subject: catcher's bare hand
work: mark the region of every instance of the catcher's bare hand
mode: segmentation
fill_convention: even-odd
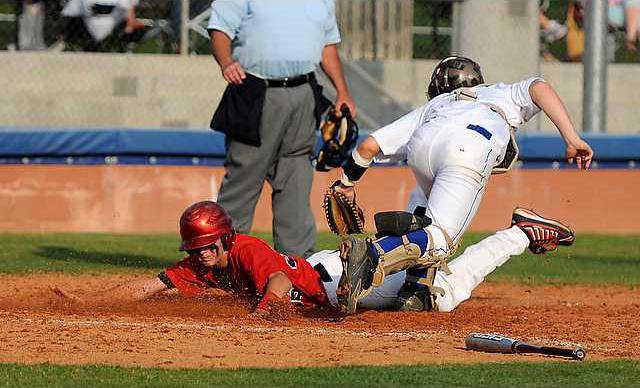
[[[346,186],[341,183],[339,183],[334,187],[335,191],[341,193],[351,201],[355,201],[355,190],[354,186]]]
[[[237,61],[233,61],[221,67],[222,74],[225,80],[230,83],[235,84],[242,84],[242,82],[246,77],[245,71]]]
[[[567,144],[566,151],[566,156],[568,163],[572,164],[575,159],[578,168],[583,169],[589,169],[594,155],[593,151],[587,142],[579,138]]]

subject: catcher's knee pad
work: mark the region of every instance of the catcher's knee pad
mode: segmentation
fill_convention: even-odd
[[[378,257],[378,265],[373,280],[373,286],[378,286],[384,281],[384,277],[413,267],[440,267],[451,254],[453,245],[444,231],[435,225],[435,231],[430,227],[417,230],[401,236],[385,236],[371,242],[373,250]],[[440,236],[434,236],[435,232],[439,232]],[[446,243],[443,244],[438,240],[442,240]]]
[[[424,228],[431,224],[431,219],[424,215],[413,214],[405,211],[389,211],[385,212],[375,213],[374,218],[377,234],[379,236],[401,236]]]

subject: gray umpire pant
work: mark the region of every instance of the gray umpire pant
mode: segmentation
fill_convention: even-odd
[[[228,139],[225,166],[226,171],[219,193],[217,202],[228,211],[239,233],[246,233],[250,231],[257,202],[266,179],[272,188],[273,234],[274,248],[282,253],[307,257],[313,253],[316,237],[315,220],[311,211],[309,199],[313,178],[313,168],[310,162],[316,140],[314,110],[315,102],[312,90],[308,83],[297,87],[285,88],[267,88],[260,125],[261,147],[255,147]]]

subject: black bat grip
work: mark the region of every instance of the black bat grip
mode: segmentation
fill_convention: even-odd
[[[570,349],[551,347],[541,346],[537,346],[524,343],[517,343],[515,347],[515,351],[519,353],[536,353],[570,358],[578,360],[584,359],[585,353],[583,349],[579,347],[575,349]]]

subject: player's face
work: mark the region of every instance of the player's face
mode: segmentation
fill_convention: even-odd
[[[220,238],[214,243],[205,247],[187,251],[190,255],[196,258],[202,264],[207,267],[219,267],[223,268],[227,266],[228,262],[228,254],[222,247],[222,243]]]

